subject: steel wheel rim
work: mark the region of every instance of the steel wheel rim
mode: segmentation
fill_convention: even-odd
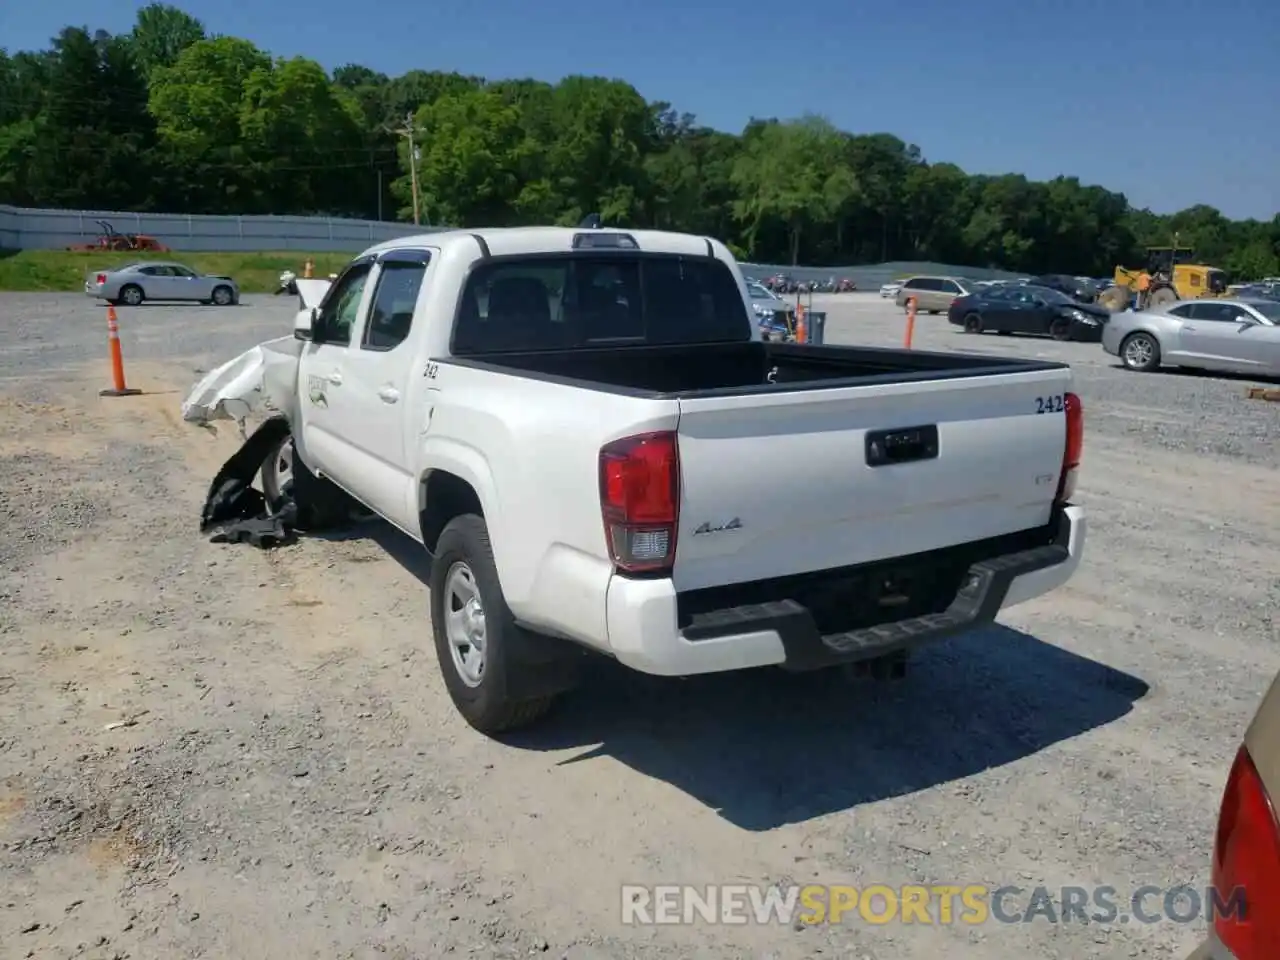
[[[1135,336],[1128,341],[1125,346],[1125,361],[1131,366],[1143,366],[1150,362],[1153,356],[1152,346],[1146,337],[1140,336]]]
[[[293,478],[293,444],[290,440],[281,445],[273,460],[272,469],[277,491],[283,491]]]
[[[471,568],[465,562],[456,562],[450,567],[445,580],[443,611],[446,635],[455,672],[465,685],[472,688],[478,687],[483,680],[485,667],[487,634],[483,605],[478,586]]]

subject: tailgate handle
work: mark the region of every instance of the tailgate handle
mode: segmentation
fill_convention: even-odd
[[[865,435],[866,463],[871,467],[912,462],[937,458],[939,451],[938,429],[935,424],[876,431],[868,431]]]

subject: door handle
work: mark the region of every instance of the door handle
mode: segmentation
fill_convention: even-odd
[[[382,388],[377,392],[380,399],[387,403],[393,403],[397,402],[400,396],[399,392],[393,387],[387,386]]]
[[[1198,330],[1195,326],[1188,324],[1184,324],[1183,328],[1182,328],[1184,332],[1195,332]]]
[[[328,376],[329,382],[334,385],[341,385],[344,380],[340,371],[333,371]]]

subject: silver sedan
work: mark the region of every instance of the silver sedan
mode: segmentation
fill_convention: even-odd
[[[93,298],[105,300],[113,304],[121,303],[135,307],[145,301],[194,301],[225,306],[237,303],[240,295],[239,287],[231,277],[203,275],[177,262],[146,261],[126,265],[118,268],[92,272],[85,281],[85,294]]]
[[[1128,311],[1114,314],[1103,328],[1102,345],[1107,353],[1119,357],[1123,365],[1130,370],[1151,371],[1165,365],[1261,376],[1280,376],[1280,302],[1260,299],[1206,299],[1173,302],[1141,312]]]

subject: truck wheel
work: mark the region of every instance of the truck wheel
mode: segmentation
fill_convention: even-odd
[[[440,534],[431,571],[430,598],[432,629],[439,663],[449,694],[456,708],[474,729],[489,735],[530,725],[548,712],[555,699],[553,695],[518,701],[507,695],[507,672],[514,665],[508,653],[521,632],[504,600],[484,519],[471,513],[453,519]]]
[[[1125,368],[1141,372],[1150,372],[1160,367],[1160,348],[1154,337],[1144,332],[1135,332],[1124,339],[1120,346],[1120,357]]]
[[[291,498],[297,505],[297,522],[300,530],[320,530],[336,526],[349,519],[356,505],[345,492],[327,480],[316,476],[295,454],[293,436],[286,435],[264,457],[260,474],[264,496],[269,510],[276,512]]]

